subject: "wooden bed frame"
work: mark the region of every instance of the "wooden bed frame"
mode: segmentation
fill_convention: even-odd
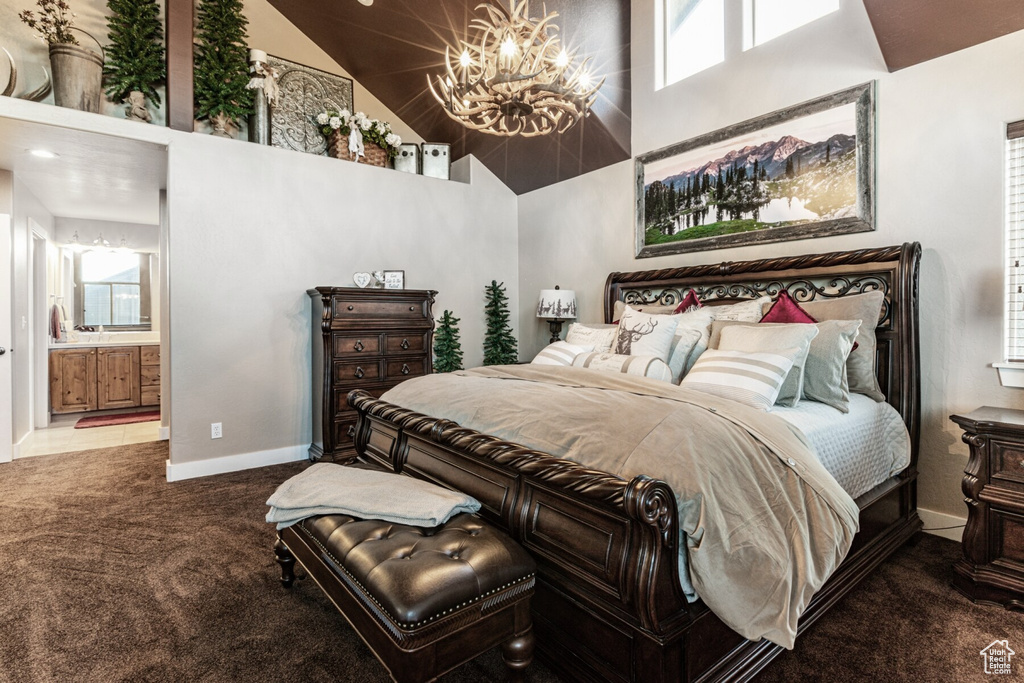
[[[642,475],[629,481],[468,429],[446,420],[419,414],[354,391],[348,400],[360,412],[355,444],[362,458],[406,474],[469,493],[482,502],[481,516],[510,533],[538,562],[538,584],[533,606],[538,652],[555,672],[569,680],[634,682],[749,680],[782,650],[767,640],[749,642],[723,624],[701,601],[687,604],[680,587],[677,558],[678,539],[676,506],[668,484]],[[609,321],[614,301],[672,304],[693,287],[704,302],[723,303],[751,299],[785,289],[800,302],[879,290],[886,294],[878,329],[877,369],[880,387],[905,420],[912,442],[911,465],[904,471],[858,499],[861,528],[846,559],[813,599],[798,624],[801,633],[922,527],[915,506],[920,417],[918,313],[918,272],[921,250],[918,242],[885,248],[627,273],[611,273],[606,284],[605,317]]]

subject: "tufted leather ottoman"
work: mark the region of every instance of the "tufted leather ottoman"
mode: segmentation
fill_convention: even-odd
[[[429,529],[343,515],[328,515],[308,518],[279,532],[274,552],[282,570],[281,583],[288,588],[293,582],[296,559],[329,597],[394,678],[399,682],[429,681],[501,643],[510,675],[517,679],[532,660],[534,643],[528,598],[534,593],[535,563],[523,549],[503,533],[471,515],[461,513],[439,527]]]

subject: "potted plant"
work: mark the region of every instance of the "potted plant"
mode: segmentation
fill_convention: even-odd
[[[103,55],[80,46],[72,31],[78,31],[95,40],[91,35],[73,26],[75,16],[65,0],[37,0],[38,15],[28,9],[18,14],[21,21],[36,31],[48,46],[52,72],[54,97],[56,105],[97,113],[100,109],[102,83]]]
[[[389,123],[375,119],[371,119],[361,112],[351,113],[346,109],[340,112],[328,111],[319,114],[316,120],[321,132],[328,140],[328,151],[332,157],[359,162],[361,157],[364,162],[375,166],[386,167],[389,161],[397,155],[402,139],[391,130]]]
[[[222,137],[235,137],[227,128],[237,126],[237,121],[251,113],[253,106],[253,93],[247,86],[249,82],[247,36],[246,32],[247,20],[242,12],[243,6],[241,0],[202,0],[197,12],[194,84],[196,118],[200,120],[208,119],[213,129],[211,134]]]
[[[112,101],[127,103],[126,119],[149,122],[152,118],[146,104],[147,96],[155,105],[160,106],[160,98],[156,88],[166,80],[166,69],[162,27],[160,19],[160,8],[155,0],[108,0],[107,5],[111,13],[108,22],[110,44],[107,49],[107,57],[104,72],[107,84],[106,94]]]

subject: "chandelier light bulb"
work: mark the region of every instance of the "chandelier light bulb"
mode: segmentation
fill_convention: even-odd
[[[468,50],[464,49],[460,57],[460,64],[463,68],[467,68],[472,65],[472,60]]]
[[[559,54],[556,60],[556,66],[563,68],[567,66],[569,62],[568,56],[565,50],[563,48]]]
[[[514,56],[516,51],[516,46],[514,40],[510,37],[506,37],[501,46],[501,55],[508,57]]]

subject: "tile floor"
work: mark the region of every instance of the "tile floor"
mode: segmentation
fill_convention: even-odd
[[[27,445],[22,447],[19,457],[24,457],[77,451],[159,440],[159,421],[81,429],[73,428],[79,417],[56,418],[47,429],[38,429],[33,432]]]

